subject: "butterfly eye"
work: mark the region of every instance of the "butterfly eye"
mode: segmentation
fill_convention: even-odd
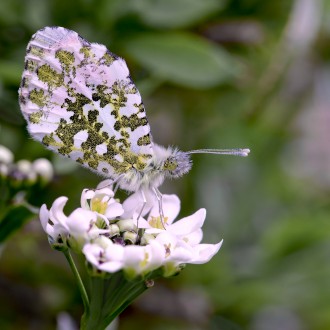
[[[178,164],[175,160],[169,159],[168,159],[164,162],[163,168],[164,169],[162,170],[173,171],[178,168]]]

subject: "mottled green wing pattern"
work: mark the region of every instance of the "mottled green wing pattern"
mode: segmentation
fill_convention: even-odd
[[[125,61],[107,50],[106,46],[86,41],[75,32],[61,27],[47,27],[35,33],[28,45],[25,61],[25,67],[19,92],[21,110],[28,123],[28,129],[33,138],[41,142],[48,148],[74,160],[87,167],[105,176],[114,178],[134,168],[142,172],[152,158],[153,150],[149,126],[140,94],[130,78],[128,69]]]

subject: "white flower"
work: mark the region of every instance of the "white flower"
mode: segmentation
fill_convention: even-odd
[[[101,234],[107,232],[107,230],[102,230],[95,226],[95,223],[97,219],[97,213],[82,208],[78,208],[71,213],[68,217],[64,214],[63,209],[68,199],[67,197],[59,197],[54,202],[49,212],[44,204],[40,210],[40,220],[44,230],[51,239],[52,244],[63,242],[70,240],[70,245],[76,250],[81,249],[82,245],[88,241],[99,236]]]
[[[61,209],[63,212],[63,208],[67,201],[67,197],[60,197],[54,201],[52,208],[49,211],[44,203],[40,209],[39,215],[42,227],[47,234],[51,245],[56,244],[61,244],[65,242],[68,234],[67,229],[61,224],[66,220],[61,218]]]
[[[154,195],[150,194],[147,199],[147,204],[142,211],[143,201],[140,194],[136,193],[127,198],[122,205],[114,198],[114,192],[108,186],[94,190],[84,190],[81,196],[81,207],[76,209],[68,217],[64,214],[63,209],[67,201],[66,197],[57,198],[48,212],[44,204],[40,211],[40,219],[43,227],[54,244],[62,244],[84,254],[88,262],[100,271],[112,273],[123,270],[127,277],[145,276],[154,271],[162,271],[163,276],[170,276],[176,274],[186,263],[199,264],[209,261],[219,250],[222,242],[215,244],[201,244],[203,236],[202,228],[206,215],[206,209],[201,209],[191,215],[175,221],[180,211],[180,199],[175,195],[162,195],[162,213],[159,209],[160,205]]]
[[[163,266],[165,266],[165,276],[171,276],[179,270],[180,266],[186,263],[200,264],[209,261],[220,249],[222,242],[215,244],[200,244],[203,237],[202,227],[206,217],[206,209],[200,209],[192,215],[174,222],[180,210],[180,199],[175,195],[162,195],[162,208],[164,219],[160,215],[159,204],[157,199],[153,199],[153,205],[149,202],[141,214],[141,216],[146,216],[146,219],[141,217],[137,219],[138,215],[141,211],[143,203],[139,193],[135,193],[128,198],[123,204],[125,210],[124,214],[131,214],[139,228],[145,228],[145,235],[149,235],[147,239],[150,239],[150,235],[156,239],[147,241],[151,244],[159,243],[164,249],[165,254],[163,261]],[[143,235],[141,241],[145,238]]]
[[[82,250],[88,261],[98,269],[102,271],[113,273],[118,271],[123,268],[124,252],[124,247],[118,244],[114,244],[111,240],[101,235],[94,243],[89,243],[85,244]]]
[[[124,268],[125,272],[129,277],[133,278],[138,275],[143,275],[148,273],[162,266],[165,258],[165,250],[163,246],[154,240],[152,240],[148,245],[144,246],[133,245],[129,245],[124,247]]]
[[[84,189],[81,198],[81,206],[83,209],[90,210],[97,213],[98,216],[105,221],[106,224],[109,225],[109,220],[112,220],[122,215],[124,211],[122,205],[115,200],[113,191],[108,187],[99,189],[93,190]]]
[[[178,237],[169,232],[165,231],[157,236],[155,240],[164,246],[166,252],[165,256],[164,265],[164,276],[170,276],[175,274],[179,270],[181,266],[188,263],[195,264],[200,264],[208,262],[219,250],[221,246],[222,241],[217,244],[200,244],[192,245],[186,242],[185,240]]]

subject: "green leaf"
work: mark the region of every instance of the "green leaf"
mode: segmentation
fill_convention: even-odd
[[[219,84],[233,77],[238,72],[238,63],[225,51],[221,47],[211,43],[199,37],[185,33],[149,33],[136,36],[126,40],[123,46],[129,55],[142,65],[149,69],[153,76],[157,76],[173,83],[188,87],[199,88],[208,88]]]
[[[141,0],[139,1],[132,1],[132,5],[135,10],[143,21],[147,24],[154,27],[163,27],[170,28],[187,27],[199,22],[212,14],[216,14],[224,5],[225,1],[219,0],[167,0],[163,1],[145,0]]]
[[[20,229],[23,225],[36,215],[28,206],[24,205],[17,205],[10,207],[0,220],[0,242],[4,242],[8,237],[16,231]]]

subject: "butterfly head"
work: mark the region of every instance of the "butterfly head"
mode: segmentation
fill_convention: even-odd
[[[192,166],[192,162],[188,153],[175,149],[169,148],[171,151],[170,155],[164,161],[162,170],[167,174],[165,175],[171,178],[178,178],[189,172]]]

